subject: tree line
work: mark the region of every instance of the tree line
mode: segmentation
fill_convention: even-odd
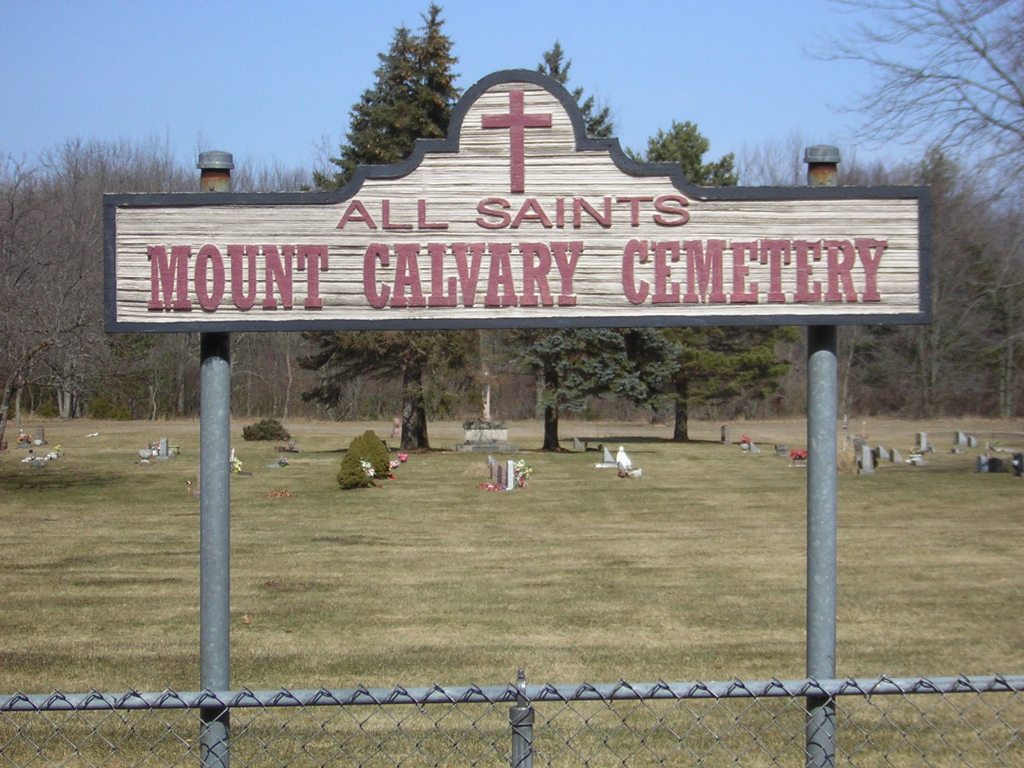
[[[482,387],[492,389],[496,418],[543,418],[545,448],[557,449],[559,415],[647,417],[672,421],[674,439],[686,440],[689,414],[721,418],[799,414],[805,408],[802,335],[791,328],[682,328],[236,334],[232,335],[232,404],[234,415],[387,420],[400,415],[405,449],[429,447],[428,418],[471,418],[479,413]],[[103,192],[184,192],[198,189],[196,172],[175,162],[166,143],[69,140],[32,162],[0,157],[0,384],[0,440],[10,418],[37,416],[156,419],[195,416],[198,408],[198,336],[191,333],[106,335],[103,328],[102,201]],[[841,328],[840,336],[840,408],[844,413],[928,416],[963,413],[1007,417],[1024,413],[1024,367],[1020,353],[1024,317],[1024,217],[1012,189],[1021,158],[999,142],[999,158],[966,156],[937,141],[918,161],[891,167],[847,157],[842,166],[843,184],[928,184],[932,191],[931,325]],[[322,169],[238,168],[232,178],[236,191],[331,190],[344,185],[359,164],[395,163],[408,155],[416,138],[444,137],[456,98],[454,42],[445,34],[441,8],[430,5],[419,29],[396,28],[388,50],[380,54],[374,82],[351,109],[350,125],[338,152]],[[654,132],[644,150],[627,150],[636,160],[679,163],[688,179],[701,186],[803,184],[799,140],[711,159],[708,141],[693,123],[682,119]],[[592,137],[614,136],[611,110],[569,83],[571,61],[556,40],[536,68],[571,89]],[[1020,51],[1022,36],[1000,35],[984,52],[992,60],[995,42]],[[992,162],[1006,162],[1008,183],[993,185]],[[991,18],[976,15],[962,21],[976,29]],[[1004,78],[1020,89],[1019,67]]]

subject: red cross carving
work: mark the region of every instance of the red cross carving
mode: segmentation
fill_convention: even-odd
[[[524,92],[522,88],[509,90],[509,113],[501,115],[483,115],[482,120],[482,129],[509,129],[510,173],[510,191],[515,194],[524,192],[525,165],[524,152],[525,128],[545,127],[550,128],[552,124],[552,113],[524,114]]]

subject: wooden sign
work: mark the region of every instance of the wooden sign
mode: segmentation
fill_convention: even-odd
[[[447,140],[419,140],[412,155],[400,165],[360,167],[351,183],[336,193],[109,195],[105,198],[106,325],[108,331],[385,329],[758,324],[920,323],[928,321],[928,190],[919,187],[703,188],[688,184],[677,165],[636,163],[623,153],[617,141],[588,139],[574,98],[553,80],[531,71],[505,71],[488,76],[469,89],[454,110]]]

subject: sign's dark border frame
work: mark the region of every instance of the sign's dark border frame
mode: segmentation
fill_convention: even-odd
[[[931,202],[927,186],[842,187],[699,187],[686,180],[678,163],[640,163],[624,153],[617,138],[597,139],[587,137],[584,120],[572,94],[548,76],[529,70],[504,70],[487,75],[469,88],[455,105],[446,139],[418,139],[410,156],[400,163],[384,166],[359,166],[349,184],[334,192],[115,194],[104,194],[104,319],[106,332],[178,332],[380,330],[415,330],[497,328],[643,327],[705,326],[926,324],[930,322],[931,262]],[[318,205],[337,204],[356,195],[366,179],[397,179],[414,172],[427,153],[457,153],[463,121],[468,110],[484,91],[504,82],[528,82],[543,87],[558,99],[572,120],[577,151],[606,150],[620,171],[633,176],[664,176],[692,200],[783,201],[911,199],[918,201],[919,301],[917,312],[890,314],[813,314],[761,315],[751,312],[735,315],[696,316],[644,315],[640,309],[630,314],[536,318],[513,317],[419,318],[382,317],[378,320],[296,318],[292,320],[193,320],[178,322],[116,321],[116,213],[119,208]]]

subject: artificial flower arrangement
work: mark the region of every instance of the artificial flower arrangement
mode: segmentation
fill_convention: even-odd
[[[523,459],[519,459],[512,462],[513,476],[513,487],[524,488],[527,486],[529,479],[533,473],[533,468]],[[510,490],[506,486],[494,481],[480,483],[480,487],[485,490],[494,491],[501,491]]]

